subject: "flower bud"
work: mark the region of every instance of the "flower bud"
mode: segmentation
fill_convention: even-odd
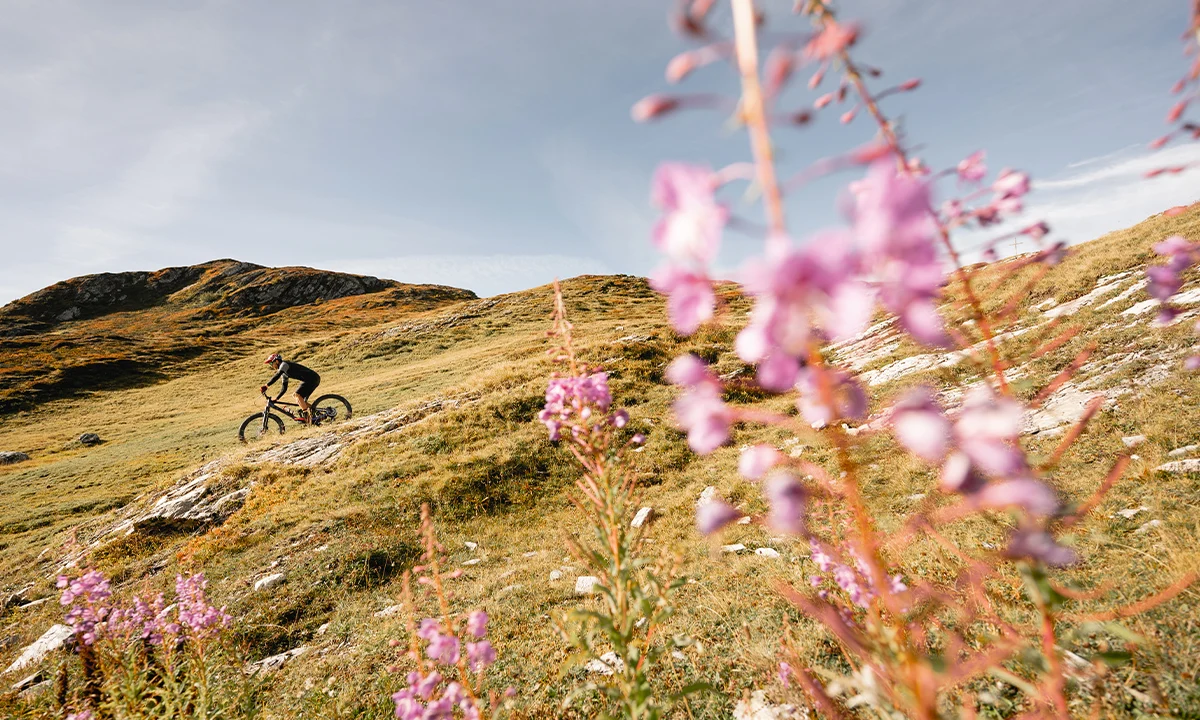
[[[680,104],[678,99],[659,94],[648,96],[635,103],[631,111],[632,118],[638,122],[644,122],[661,117],[677,109]]]

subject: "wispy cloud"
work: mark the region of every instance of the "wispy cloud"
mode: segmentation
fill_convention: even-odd
[[[1019,223],[1026,224],[1042,220],[1050,225],[1053,239],[1060,239],[1072,244],[1091,240],[1138,223],[1171,207],[1200,201],[1199,167],[1176,174],[1166,174],[1151,178],[1145,178],[1146,172],[1157,168],[1200,163],[1200,144],[1183,144],[1157,152],[1148,152],[1141,146],[1073,163],[1065,172],[1049,180],[1033,182],[1033,189]],[[960,234],[962,244],[979,249],[987,238],[1002,234],[1019,224],[1011,221],[1001,229],[985,233],[980,231]],[[999,251],[1011,251],[1011,247],[1005,242]],[[1025,243],[1018,251],[1030,250]]]
[[[443,284],[472,290],[482,297],[522,288],[535,287],[552,282],[555,278],[564,279],[586,274],[610,274],[614,272],[612,268],[593,258],[551,254],[525,255],[418,255],[370,259],[351,259],[335,261],[326,264],[333,270],[393,279],[401,282]]]
[[[207,192],[222,162],[234,152],[241,141],[265,120],[266,112],[255,108],[234,106],[216,109],[186,124],[163,129],[150,142],[142,154],[111,184],[89,193],[69,212],[60,230],[55,250],[60,258],[75,258],[83,254],[91,258],[110,259],[135,250],[143,243],[154,242],[147,232],[168,226],[188,212],[190,203]]]

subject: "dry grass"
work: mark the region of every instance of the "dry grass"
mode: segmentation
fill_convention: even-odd
[[[359,443],[329,466],[311,469],[252,464],[231,470],[256,483],[247,504],[221,527],[193,535],[150,538],[110,547],[95,562],[132,586],[161,585],[181,567],[207,571],[214,597],[234,609],[247,650],[256,658],[306,644],[318,650],[291,662],[274,680],[278,701],[266,710],[270,717],[389,717],[398,680],[384,669],[397,659],[387,640],[405,640],[402,618],[373,616],[397,601],[399,574],[415,561],[418,507],[430,501],[454,563],[479,558],[454,585],[456,608],[483,607],[493,616],[498,685],[515,684],[527,708],[522,718],[587,717],[589,706],[565,712],[561,700],[583,680],[581,670],[559,671],[567,652],[553,621],[574,603],[574,577],[582,571],[568,559],[561,537],[585,531],[565,497],[576,467],[534,421],[550,366],[543,354],[551,292],[544,287],[510,296],[383,318],[353,330],[338,328],[287,339],[283,346],[323,371],[323,389],[350,397],[358,415],[473,391],[480,400],[431,415],[395,435]],[[637,279],[585,277],[566,282],[568,306],[586,358],[610,369],[616,402],[629,406],[632,430],[648,434],[647,450],[637,455],[645,502],[656,509],[648,547],[682,549],[694,582],[685,586],[672,631],[688,632],[699,640],[657,678],[665,689],[707,679],[728,699],[762,686],[779,699],[787,694],[772,681],[776,646],[786,619],[814,662],[837,663],[828,638],[778,598],[772,582],[804,583],[812,568],[806,549],[748,526],[732,530],[720,542],[775,547],[783,558],[722,554],[695,535],[694,500],[707,485],[750,510],[763,506],[757,491],[735,474],[739,446],[753,442],[791,443],[791,432],[739,427],[731,445],[703,458],[691,455],[669,419],[673,392],[661,379],[666,362],[682,351],[694,350],[728,373],[743,367],[730,349],[731,331],[712,329],[682,340],[664,326],[662,302]],[[76,526],[83,542],[108,509],[171,481],[206,458],[244,452],[233,439],[238,421],[256,409],[255,389],[262,375],[258,347],[175,380],[42,405],[0,425],[0,447],[32,451],[35,460],[0,473],[0,586],[8,588],[37,577],[47,594],[51,559]],[[1073,538],[1087,561],[1075,574],[1085,584],[1111,583],[1108,605],[1131,601],[1200,566],[1200,531],[1193,501],[1200,489],[1200,476],[1154,473],[1170,448],[1200,441],[1197,379],[1177,369],[1190,328],[1108,327],[1121,310],[1145,296],[1139,293],[1102,311],[1094,306],[1068,318],[1086,331],[1030,366],[1031,395],[1091,341],[1101,360],[1134,350],[1166,354],[1173,363],[1168,379],[1122,398],[1098,417],[1052,476],[1056,486],[1075,503],[1089,496],[1123,447],[1119,437],[1139,432],[1148,436],[1125,477]],[[1106,711],[1110,716],[1199,715],[1200,592],[1193,590],[1130,624],[1153,641],[1106,689]],[[1158,219],[1085,245],[1029,293],[1018,316],[1030,321],[1033,305],[1052,294],[1060,303],[1089,292],[1097,278],[1146,263],[1149,245],[1169,232],[1200,232],[1200,212]],[[895,527],[914,504],[908,496],[932,490],[933,472],[879,436],[860,449],[871,506],[882,528]],[[29,640],[51,621],[53,607],[0,615],[0,632]],[[906,572],[946,577],[946,558],[919,546],[900,560]],[[923,376],[970,384],[983,370],[967,362],[951,372],[912,376],[879,389],[884,398]],[[697,698],[678,717],[726,717],[732,703],[712,696]],[[956,532],[966,548],[1000,541],[1000,529],[978,522]],[[821,436],[800,430],[793,444],[811,460],[832,465]],[[289,581],[271,594],[251,592],[254,579],[279,569]],[[108,439],[99,448],[64,448],[64,443],[87,429]],[[730,395],[735,402],[787,410],[786,402],[746,393]],[[1055,439],[1029,438],[1032,453],[1049,453]],[[1110,384],[1143,372],[1131,363],[1106,380]],[[1130,521],[1112,513],[1142,504],[1150,509]],[[1046,337],[1013,340],[1013,352],[1038,346]],[[744,313],[745,302],[730,294],[730,314]],[[1165,701],[1157,708],[1122,687]],[[1005,302],[999,289],[986,297],[991,308]],[[1149,518],[1162,524],[1138,533]]]

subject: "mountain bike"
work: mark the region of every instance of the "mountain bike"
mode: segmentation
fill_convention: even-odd
[[[322,395],[311,403],[311,423],[297,410],[295,414],[287,408],[299,408],[299,404],[279,401],[263,394],[266,404],[263,411],[250,416],[243,421],[238,434],[239,440],[244,443],[259,439],[273,433],[281,435],[285,432],[285,424],[282,418],[272,412],[273,409],[299,423],[318,426],[353,417],[350,403],[345,398],[335,394]]]

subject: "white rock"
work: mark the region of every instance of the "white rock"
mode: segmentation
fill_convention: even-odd
[[[289,660],[304,654],[309,649],[305,646],[301,646],[285,652],[264,659],[250,664],[245,671],[248,675],[272,673],[279,670]]]
[[[530,558],[535,557],[540,554],[540,551],[529,551],[522,554],[522,557],[526,558]]]
[[[1122,442],[1128,447],[1134,447],[1147,441],[1146,435],[1134,435],[1132,436],[1125,436],[1121,438]]]
[[[1175,473],[1200,472],[1200,459],[1193,458],[1168,462],[1157,467],[1156,471]]]
[[[324,544],[316,548],[314,548],[314,552],[324,552],[329,549],[329,545],[328,544]]]
[[[651,516],[652,508],[647,506],[640,508],[631,522],[631,527],[636,528],[641,528]]]
[[[671,656],[678,661],[683,661],[687,659],[684,654],[678,650],[671,651]]]
[[[746,545],[739,543],[737,544],[733,544],[722,546],[721,550],[726,553],[736,553],[746,549]]]
[[[908,500],[915,502],[922,500],[927,497],[927,493],[916,493],[908,496],[907,497]]]
[[[780,553],[772,548],[766,547],[760,547],[755,550],[755,554],[763,557],[772,558],[780,558]]]
[[[791,705],[774,705],[766,701],[764,690],[755,690],[748,701],[744,700],[739,700],[734,709],[733,716],[734,720],[799,720],[810,717],[807,712],[802,711]]]
[[[714,500],[716,496],[717,490],[715,486],[707,486],[701,493],[696,503],[697,507]]]
[[[285,573],[275,573],[262,578],[255,582],[253,587],[254,591],[259,591],[271,589],[281,584],[285,581],[286,577]]]
[[[330,623],[324,623],[315,631],[318,636],[326,634],[330,626]]]
[[[1142,506],[1135,508],[1129,508],[1117,511],[1115,514],[1125,518],[1130,519],[1142,512],[1149,511],[1150,508],[1146,506]]]
[[[1200,445],[1192,444],[1173,449],[1167,453],[1168,457],[1181,457],[1200,450]]]
[[[561,571],[556,569],[551,571],[549,575],[549,581],[554,582],[562,578],[563,574]]]
[[[1124,279],[1129,273],[1122,273],[1114,276],[1097,279],[1097,286],[1084,296],[1058,306],[1044,312],[1045,317],[1051,319],[1065,315],[1072,314],[1084,307],[1093,303],[1101,296],[1114,292],[1124,284]]]
[[[496,596],[502,596],[521,589],[524,585],[517,583],[519,584],[513,584],[500,589],[496,594]]]
[[[1161,520],[1156,519],[1146,522],[1135,531],[1135,534],[1143,534],[1154,528],[1160,527],[1162,524]]]
[[[481,562],[481,558],[473,558],[460,563],[464,566],[473,566]]]
[[[598,577],[592,576],[581,576],[577,578],[574,590],[576,594],[580,595],[591,594],[594,590],[595,586],[600,582]]]
[[[20,656],[5,670],[4,674],[17,671],[37,664],[43,660],[46,656],[62,647],[66,640],[73,634],[73,630],[69,626],[61,624],[54,624],[40,638],[23,650]]]
[[[465,541],[464,544],[469,550],[474,551],[476,550],[478,546],[477,543],[469,541]]]
[[[749,516],[743,516],[736,521],[736,524],[743,525],[747,525],[752,522],[752,518]]]
[[[380,618],[393,616],[399,613],[403,610],[403,605],[396,604],[398,605],[392,605],[374,613],[374,616]]]
[[[589,672],[609,676],[613,675],[614,673],[623,671],[624,667],[623,660],[613,652],[604,653],[599,659],[594,659],[588,662],[585,666],[585,670]]]

